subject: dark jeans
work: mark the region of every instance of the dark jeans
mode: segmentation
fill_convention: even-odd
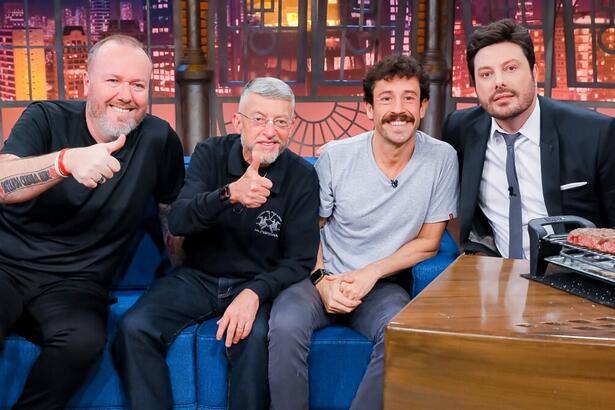
[[[158,279],[123,318],[114,347],[115,362],[130,402],[132,409],[172,409],[173,403],[169,372],[165,359],[169,346],[183,329],[190,325],[223,313],[236,296],[247,284],[246,279],[226,278],[216,278],[194,269],[183,267],[178,269],[170,276]],[[250,335],[226,350],[230,369],[228,397],[228,409],[268,409],[269,403],[267,368],[268,355],[267,344],[268,323],[270,304],[260,305]]]
[[[13,409],[63,409],[101,356],[104,347],[108,312],[107,293],[103,288],[91,282],[72,280],[50,275],[13,275],[0,271],[0,347],[4,346],[4,339],[9,330],[18,333],[42,347],[42,351],[30,371],[22,393]]]

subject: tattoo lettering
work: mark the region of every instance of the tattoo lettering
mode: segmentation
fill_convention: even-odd
[[[50,171],[54,168],[50,167],[45,169],[26,174],[10,176],[0,181],[0,192],[8,195],[21,189],[24,189],[30,186],[43,184],[53,179],[54,174]]]

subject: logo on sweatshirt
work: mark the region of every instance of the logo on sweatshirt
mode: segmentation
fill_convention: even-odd
[[[279,215],[272,211],[264,211],[257,216],[256,221],[256,225],[255,232],[261,233],[261,234],[277,238],[282,223],[282,219]]]

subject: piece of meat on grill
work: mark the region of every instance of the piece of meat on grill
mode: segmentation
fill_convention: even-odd
[[[570,232],[567,239],[569,243],[589,248],[595,250],[612,254],[615,254],[615,229],[605,228],[577,228]]]

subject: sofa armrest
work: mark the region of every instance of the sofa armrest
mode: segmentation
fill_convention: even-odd
[[[450,234],[445,230],[440,244],[440,248],[438,254],[415,265],[412,269],[412,283],[410,291],[412,299],[425,288],[430,283],[459,256],[459,251],[457,246]]]

